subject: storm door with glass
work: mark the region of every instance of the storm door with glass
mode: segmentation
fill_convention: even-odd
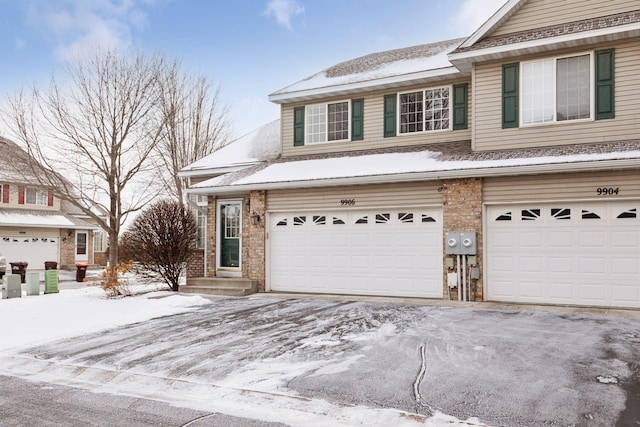
[[[218,203],[219,233],[219,268],[238,269],[241,267],[241,245],[242,205],[241,201],[222,201]]]

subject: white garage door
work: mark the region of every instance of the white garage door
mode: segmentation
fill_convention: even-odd
[[[269,287],[275,291],[419,297],[442,298],[442,215],[440,209],[382,209],[330,212],[306,212],[272,213],[269,218]]]
[[[10,268],[9,262],[20,262],[25,261],[29,263],[27,271],[31,269],[43,270],[45,261],[54,261],[58,262],[58,249],[60,243],[58,237],[8,236],[3,236],[0,240],[0,252],[7,260],[7,273]]]
[[[59,239],[50,237],[3,236],[0,240],[0,252],[7,260],[7,262],[20,262],[25,261],[29,263],[28,270],[32,269],[36,269],[40,270],[44,269],[44,261],[59,261]],[[11,267],[7,264],[7,271]]]
[[[487,296],[489,300],[520,302],[587,305],[614,307],[640,307],[640,203],[609,202],[605,203],[579,203],[529,204],[517,206],[491,206],[487,208]]]

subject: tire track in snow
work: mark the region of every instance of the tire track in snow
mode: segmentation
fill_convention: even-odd
[[[426,375],[427,366],[426,355],[426,343],[420,346],[421,364],[420,370],[413,384],[414,395],[416,402],[416,412],[418,412],[422,409],[427,411],[427,415],[431,416],[434,415],[435,411],[430,405],[423,401],[419,390],[420,386]]]

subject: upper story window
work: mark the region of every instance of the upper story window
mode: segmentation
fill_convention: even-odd
[[[518,63],[502,64],[502,127],[507,128],[582,120],[599,120],[615,118],[615,49],[605,49],[592,52]]]
[[[27,187],[25,190],[25,203],[34,205],[47,206],[48,204],[48,198],[49,194],[48,191],[31,187]]]
[[[522,99],[522,124],[526,125],[585,119],[591,119],[593,110],[592,95],[593,90],[592,59],[591,53],[577,56],[541,60],[522,63],[521,87]]]
[[[349,140],[350,117],[348,100],[334,103],[310,105],[306,107],[306,142],[310,144],[334,141]]]
[[[329,142],[359,141],[364,139],[364,99],[353,99],[349,101],[342,101],[296,107],[293,110],[293,145],[297,147]]]
[[[448,86],[444,87],[436,88],[426,90],[399,94],[399,130],[401,134],[429,131],[448,130],[451,128],[451,112],[452,104],[450,99],[451,93],[451,88]]]

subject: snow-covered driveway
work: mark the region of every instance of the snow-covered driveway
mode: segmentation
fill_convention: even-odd
[[[296,425],[326,425],[327,418],[344,425],[452,425],[427,416],[440,412],[464,419],[475,417],[490,425],[529,426],[566,425],[615,425],[619,421],[638,419],[640,380],[640,322],[632,319],[573,314],[465,308],[455,308],[318,300],[287,300],[258,296],[246,298],[221,300],[190,311],[26,349],[1,356],[0,361],[11,375],[117,393],[171,401],[177,405]]]

